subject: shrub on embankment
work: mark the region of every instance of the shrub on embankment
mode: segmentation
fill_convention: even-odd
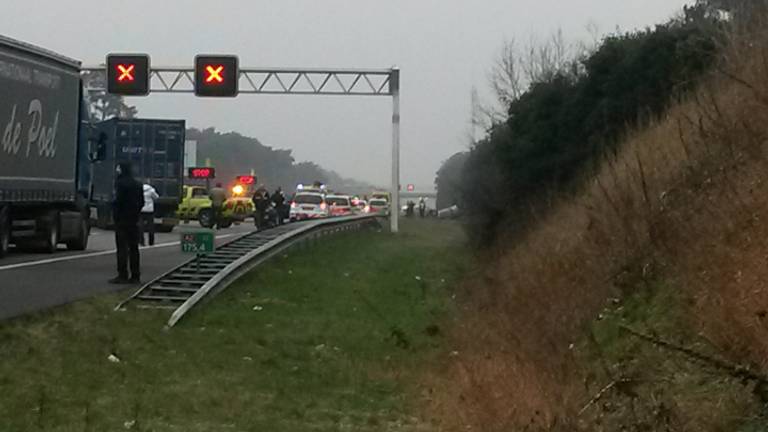
[[[737,431],[747,423],[767,424],[760,411],[766,402],[764,380],[736,379],[734,370],[723,370],[642,341],[619,329],[626,325],[715,359],[720,358],[748,368],[756,376],[768,374],[768,223],[768,186],[763,178],[768,170],[768,53],[767,13],[754,2],[750,14],[736,15],[713,68],[688,95],[631,133],[599,165],[572,196],[557,199],[512,242],[496,246],[500,256],[485,271],[484,277],[470,282],[464,301],[463,319],[454,333],[454,343],[460,354],[447,364],[446,371],[430,382],[440,390],[431,403],[447,430],[530,430],[628,430]],[[474,173],[488,177],[495,175],[488,168]],[[488,143],[472,152],[491,150]],[[552,167],[537,165],[547,174]],[[439,376],[450,376],[449,384]]]
[[[672,102],[693,88],[697,79],[710,69],[724,22],[704,4],[685,9],[683,16],[651,29],[609,36],[590,54],[574,53],[575,59],[549,60],[549,52],[565,50],[561,41],[539,49],[543,52],[524,59],[521,68],[539,68],[540,72],[530,74],[530,88],[508,101],[507,120],[494,125],[486,137],[474,146],[465,165],[463,184],[468,187],[463,196],[463,208],[468,212],[470,229],[478,240],[486,243],[501,231],[509,232],[510,226],[523,229],[534,215],[546,210],[548,201],[541,196],[572,192],[601,157],[614,152],[628,126],[638,127],[657,119]]]

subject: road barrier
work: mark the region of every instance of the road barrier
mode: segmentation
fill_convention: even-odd
[[[209,298],[225,289],[232,283],[257,266],[279,253],[299,243],[312,240],[332,233],[359,230],[368,226],[379,226],[380,215],[361,215],[294,223],[244,235],[217,248],[213,253],[193,258],[178,266],[144,285],[131,296],[116,306],[115,310],[120,310],[130,303],[134,303],[140,308],[165,308],[174,310],[167,323],[167,327],[172,327],[205,298]]]

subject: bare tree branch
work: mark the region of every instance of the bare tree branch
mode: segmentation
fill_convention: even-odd
[[[507,106],[513,101],[517,99],[523,93],[523,89],[518,62],[518,55],[514,39],[504,42],[497,59],[491,71],[490,78],[490,83],[499,103],[503,106]]]

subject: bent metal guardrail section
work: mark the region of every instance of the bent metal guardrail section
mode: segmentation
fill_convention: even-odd
[[[175,309],[166,325],[171,328],[196,305],[205,298],[216,294],[261,263],[299,242],[335,232],[357,230],[369,225],[377,225],[382,215],[362,215],[295,223],[267,230],[259,231],[244,235],[217,248],[215,253],[201,257],[200,260],[193,258],[145,284],[127,299],[116,306],[116,310],[121,309],[130,302],[140,308],[162,308]]]

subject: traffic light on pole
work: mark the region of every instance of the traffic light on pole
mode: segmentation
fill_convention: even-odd
[[[199,55],[195,57],[195,95],[203,97],[232,97],[237,96],[239,84],[239,72],[238,57],[229,55]]]
[[[144,96],[149,93],[150,77],[150,57],[145,54],[109,54],[106,61],[107,75],[107,91],[111,94],[127,96]]]

